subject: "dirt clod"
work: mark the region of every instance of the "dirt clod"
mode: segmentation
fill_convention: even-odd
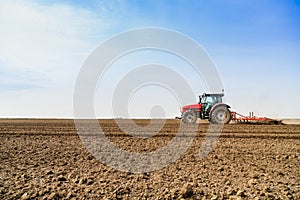
[[[63,175],[59,175],[57,178],[58,181],[66,181],[67,180]]]

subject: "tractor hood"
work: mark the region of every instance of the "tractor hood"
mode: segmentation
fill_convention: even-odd
[[[187,111],[188,110],[200,111],[202,107],[202,104],[190,104],[192,105],[187,105],[182,107],[182,111],[183,113]]]

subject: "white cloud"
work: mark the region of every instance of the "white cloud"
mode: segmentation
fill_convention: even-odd
[[[93,12],[68,5],[55,4],[53,5],[42,5],[34,1],[0,1],[0,22],[1,26],[0,35],[0,67],[17,74],[30,73],[32,74],[27,78],[32,80],[34,75],[44,79],[55,82],[59,80],[68,79],[69,74],[74,75],[72,71],[77,72],[85,56],[94,46],[93,41],[99,32],[106,27],[105,23],[95,16]],[[39,84],[38,80],[35,84]]]
[[[72,116],[72,98],[73,86],[78,72],[82,63],[91,50],[107,35],[107,30],[111,26],[110,21],[91,11],[75,6],[56,3],[54,4],[41,4],[40,2],[32,0],[26,1],[0,1],[0,81],[0,117],[11,116],[16,116],[61,117]]]

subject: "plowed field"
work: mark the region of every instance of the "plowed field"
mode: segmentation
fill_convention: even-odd
[[[39,120],[1,119],[0,124],[0,199],[151,199],[293,199],[300,199],[300,125],[253,125],[233,124],[225,125],[222,133],[213,151],[206,157],[202,159],[199,156],[199,150],[207,132],[208,124],[200,124],[192,144],[181,158],[163,169],[152,172],[139,174],[119,171],[105,165],[100,162],[88,152],[77,134],[73,120]],[[136,138],[121,131],[113,120],[100,120],[101,126],[110,140],[124,150],[135,152],[151,152],[166,145],[176,134],[180,122],[176,120],[168,120],[160,132],[148,138]],[[137,120],[136,123],[145,127],[149,122],[145,120]],[[185,137],[189,137],[189,130],[187,126]],[[150,130],[142,134],[152,134]]]

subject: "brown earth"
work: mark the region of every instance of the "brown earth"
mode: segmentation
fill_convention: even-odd
[[[253,125],[231,124],[225,126],[215,148],[206,158],[200,159],[199,151],[209,124],[200,124],[192,145],[181,158],[172,164],[160,170],[148,173],[138,174],[115,170],[99,162],[88,152],[77,134],[73,120],[23,120],[1,119],[0,124],[0,199],[150,199],[291,199],[300,199],[300,125]],[[110,140],[127,151],[140,152],[150,152],[167,144],[176,134],[180,122],[176,120],[169,120],[158,134],[146,139],[132,137],[122,132],[112,120],[101,120],[100,123]],[[137,120],[136,123],[145,126],[150,122],[146,120]],[[185,137],[189,137],[189,127],[187,127]],[[148,133],[152,133],[150,127]]]

